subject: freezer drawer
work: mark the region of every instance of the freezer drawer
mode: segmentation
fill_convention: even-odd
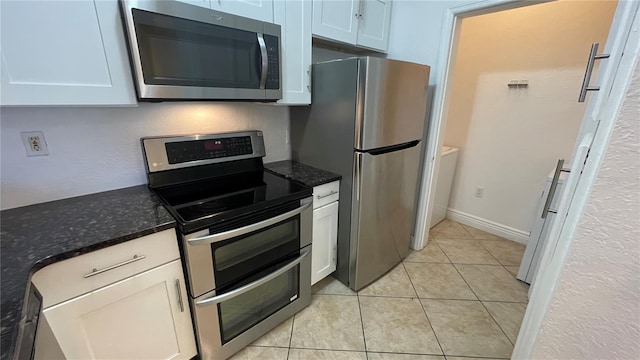
[[[410,242],[412,220],[415,207],[418,170],[421,145],[418,145],[407,149],[375,155],[355,152],[354,186],[352,216],[350,270],[350,284],[354,289],[358,290],[377,279],[408,255]]]

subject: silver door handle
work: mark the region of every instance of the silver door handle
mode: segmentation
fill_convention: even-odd
[[[203,306],[220,303],[245,293],[270,281],[283,274],[299,264],[300,264],[311,251],[309,248],[302,251],[300,256],[294,260],[288,263],[281,268],[260,279],[221,295],[213,296],[196,302],[196,305]]]
[[[546,218],[550,210],[551,203],[554,197],[562,170],[564,162],[564,159],[559,159],[556,167],[554,175],[547,198],[545,202],[541,216],[543,219]]]
[[[599,91],[601,87],[597,86],[589,86],[589,82],[591,77],[595,61],[596,60],[609,58],[611,56],[608,54],[603,54],[597,55],[597,51],[600,43],[593,43],[590,52],[581,89],[579,97],[578,102],[584,102],[585,100],[587,91]]]
[[[268,57],[266,45],[264,38],[262,33],[257,33],[257,40],[260,48],[261,56],[261,68],[260,89],[265,89],[267,77],[268,69]]]
[[[329,191],[331,192],[325,195],[319,196],[321,195],[317,195],[317,199],[319,200],[336,194],[339,192],[337,191]]]
[[[309,207],[312,203],[307,203],[294,210],[285,213],[266,220],[239,228],[219,233],[208,235],[187,240],[188,245],[200,245],[209,244],[220,241],[243,235],[277,223],[298,215]]]
[[[180,281],[181,280],[177,279],[175,281],[175,287],[176,289],[178,302],[180,309],[181,312],[184,312],[184,306],[183,302],[181,289],[180,285]]]
[[[133,258],[114,265],[109,266],[99,270],[95,268],[89,273],[85,274],[83,278],[88,278],[114,269],[134,262],[145,259],[147,257],[143,255],[134,255]]]

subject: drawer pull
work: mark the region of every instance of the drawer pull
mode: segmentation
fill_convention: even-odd
[[[181,292],[180,281],[181,280],[177,279],[175,281],[175,285],[177,294],[178,302],[180,309],[181,312],[184,312],[184,306]]]
[[[331,191],[331,192],[325,195],[319,196],[321,195],[317,195],[317,199],[319,200],[336,194],[339,192],[336,191]]]
[[[145,259],[147,257],[144,255],[134,255],[133,258],[114,265],[109,266],[99,270],[95,268],[91,272],[84,275],[84,278],[88,278],[105,272],[137,261]]]

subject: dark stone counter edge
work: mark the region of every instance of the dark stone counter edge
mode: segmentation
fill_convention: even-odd
[[[51,264],[89,253],[98,250],[156,233],[169,229],[176,228],[177,223],[172,221],[157,225],[152,228],[139,231],[74,250],[65,252],[47,257],[37,261],[32,267],[28,276],[28,282],[25,291],[21,315],[21,319],[15,326],[0,334],[0,336],[11,336],[11,349],[2,349],[2,359],[23,359],[25,354],[21,353],[26,350],[24,342],[25,336],[29,335],[33,336],[30,348],[33,348],[35,338],[35,329],[39,315],[41,311],[41,305],[35,308],[39,311],[35,314],[30,314],[28,310],[35,311],[34,307],[30,299],[35,295],[41,303],[41,296],[37,290],[31,283],[31,278],[34,273]],[[26,334],[25,330],[28,326],[30,322],[33,329],[34,334]],[[31,353],[29,353],[27,358],[31,358]]]
[[[263,164],[265,165],[264,169],[270,173],[287,179],[306,186],[314,187],[340,180],[342,180],[342,175],[337,174],[302,163],[295,160],[283,160],[281,161],[274,162]],[[293,165],[297,165],[303,168],[308,168],[323,173],[324,178],[319,181],[310,182],[302,180],[294,174],[286,174],[278,171],[278,166],[287,163]]]

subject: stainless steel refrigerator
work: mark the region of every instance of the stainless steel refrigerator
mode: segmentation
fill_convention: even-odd
[[[312,105],[304,108],[291,108],[291,139],[293,160],[341,174],[343,178],[340,187],[338,229],[337,269],[334,274],[340,281],[357,291],[371,283],[399,263],[409,252],[414,213],[417,202],[417,184],[427,97],[429,66],[411,63],[370,57],[359,57],[320,63],[312,65]]]

